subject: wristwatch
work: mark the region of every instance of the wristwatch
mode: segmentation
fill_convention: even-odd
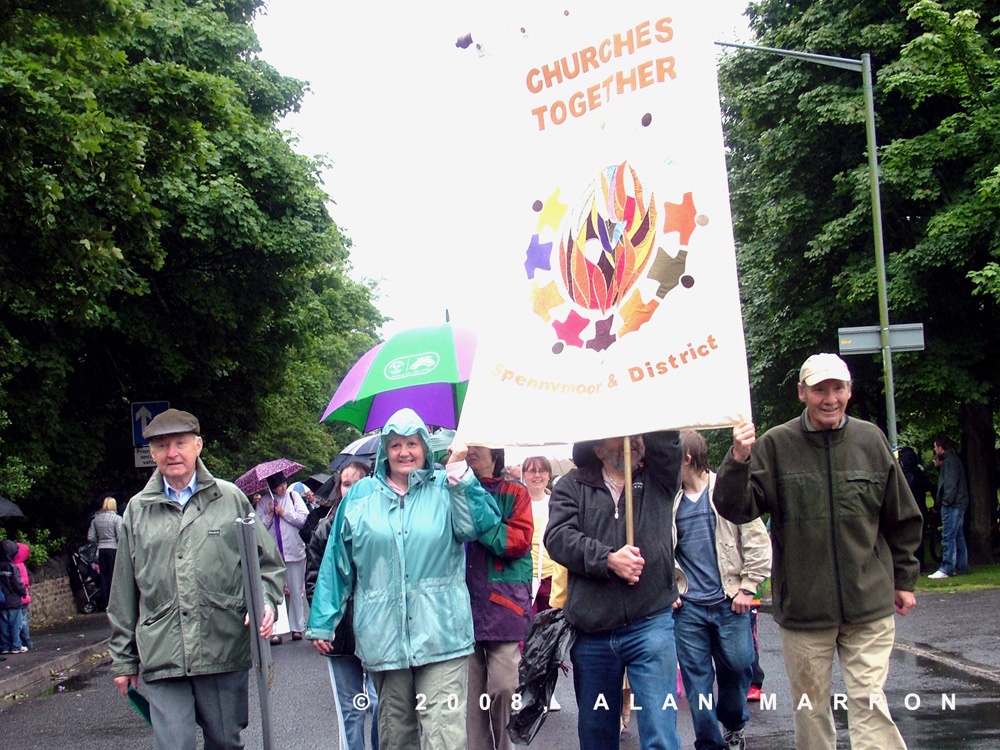
[[[756,592],[742,588],[739,590],[741,594],[742,593],[752,597],[756,597]]]

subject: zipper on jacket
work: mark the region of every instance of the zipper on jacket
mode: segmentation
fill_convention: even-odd
[[[823,433],[826,453],[828,488],[828,496],[830,513],[831,533],[831,538],[833,550],[833,560],[839,611],[843,622],[847,622],[846,614],[844,608],[839,561],[835,512],[833,471],[832,466],[832,456],[830,442],[830,433],[826,429]]]

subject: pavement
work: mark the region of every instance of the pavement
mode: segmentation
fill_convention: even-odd
[[[896,649],[923,657],[976,678],[1000,684],[1000,632],[996,627],[996,614],[1000,609],[1000,588],[986,590],[949,593],[918,592],[918,605],[908,617],[896,617]],[[0,698],[6,699],[36,694],[108,660],[109,625],[105,614],[100,612],[89,615],[79,615],[64,623],[46,628],[31,629],[35,648],[25,653],[8,655],[0,664]],[[770,611],[767,605],[761,609],[765,615]]]
[[[67,621],[51,627],[30,629],[34,647],[26,653],[4,655],[7,660],[0,662],[0,699],[6,700],[38,693],[72,676],[86,671],[109,658],[107,654],[110,628],[106,615],[101,611],[90,615],[78,615]]]

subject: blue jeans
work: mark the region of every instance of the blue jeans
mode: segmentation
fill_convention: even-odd
[[[30,632],[28,614],[29,605],[22,605],[21,610],[21,618],[20,639],[21,645],[30,649],[33,648],[33,643],[30,636]]]
[[[673,617],[670,608],[615,630],[595,633],[579,633],[571,652],[578,709],[578,737],[581,750],[618,750],[620,741],[620,722],[623,678],[627,667],[633,698],[633,717],[637,717],[640,745],[643,750],[680,750],[680,737],[677,731],[676,658]]]
[[[727,599],[720,604],[704,606],[685,601],[674,613],[676,647],[686,696],[690,706],[696,738],[695,748],[725,748],[719,722],[729,731],[741,729],[750,718],[746,697],[751,682],[754,651],[748,613],[737,614],[731,610],[732,600]],[[716,679],[718,683],[718,697],[713,693]]]
[[[966,572],[968,568],[968,556],[963,523],[966,510],[952,506],[941,505],[942,527],[942,561],[940,569],[949,575]]]
[[[16,607],[9,609],[0,609],[0,651],[8,652],[19,650],[22,645],[20,638],[21,622],[21,607]]]
[[[359,659],[353,655],[338,655],[327,658],[331,682],[334,694],[340,733],[339,747],[343,750],[365,750],[365,722],[367,713],[371,712],[371,750],[379,750],[378,729],[378,699],[374,685],[370,677],[364,674],[363,667]]]

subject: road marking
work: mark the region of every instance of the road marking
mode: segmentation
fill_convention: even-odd
[[[985,667],[955,657],[934,648],[927,644],[912,645],[898,641],[894,645],[895,649],[916,655],[947,666],[951,668],[971,674],[1000,684],[1000,669]]]

